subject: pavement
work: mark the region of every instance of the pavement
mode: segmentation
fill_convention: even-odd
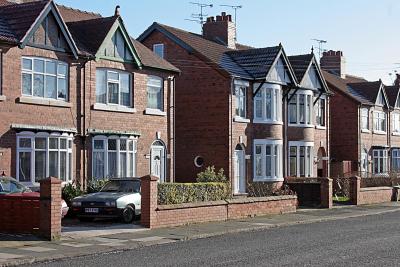
[[[155,245],[174,243],[179,243],[183,241],[219,236],[230,233],[250,232],[285,226],[307,224],[384,214],[400,211],[400,203],[392,202],[383,204],[360,206],[337,206],[332,209],[299,209],[296,213],[249,218],[219,222],[186,225],[178,227],[157,229],[151,230],[143,228],[136,224],[130,225],[117,225],[111,224],[106,227],[95,227],[88,225],[75,228],[71,226],[65,227],[60,241],[52,242],[44,241],[29,235],[8,235],[0,234],[0,266],[13,266],[23,264],[41,263],[92,255],[99,255],[124,251],[129,251]]]

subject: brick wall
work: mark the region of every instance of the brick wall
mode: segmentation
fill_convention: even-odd
[[[300,205],[308,206],[309,205],[317,205],[323,208],[332,208],[333,204],[333,188],[332,179],[324,177],[311,178],[309,177],[300,178],[300,177],[293,178],[289,177],[285,181],[290,188],[290,189],[296,192]]]
[[[393,187],[375,187],[361,188],[361,177],[350,177],[350,199],[352,204],[357,205],[363,205],[370,204],[383,203],[392,201],[394,192]]]

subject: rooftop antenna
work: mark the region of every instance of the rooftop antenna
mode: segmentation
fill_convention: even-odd
[[[219,5],[225,7],[229,7],[233,9],[234,9],[234,16],[235,32],[235,42],[237,39],[237,10],[243,8],[243,6],[241,5]]]
[[[316,39],[310,39],[318,43],[318,47],[317,50],[318,48],[319,59],[321,59],[321,53],[325,51],[322,46],[324,46],[322,45],[327,43],[327,41],[326,40]]]
[[[205,20],[204,18],[207,16],[208,16],[208,14],[204,14],[203,11],[204,8],[212,8],[213,6],[213,4],[208,4],[196,2],[189,2],[190,4],[198,6],[200,9],[200,13],[196,14],[192,14],[191,17],[193,19],[184,19],[186,20],[196,22],[202,25],[204,24]]]

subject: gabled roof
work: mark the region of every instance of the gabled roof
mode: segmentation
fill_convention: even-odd
[[[396,105],[396,103],[398,100],[400,89],[400,87],[396,85],[392,85],[394,86],[385,86],[385,90],[388,100],[390,107],[394,108]]]
[[[367,82],[353,83],[349,83],[347,84],[348,88],[348,91],[359,98],[365,99],[364,100],[364,101],[371,105],[375,105],[378,96],[380,91],[384,92],[383,93],[386,104],[389,106],[386,95],[383,83],[379,80],[380,81]]]
[[[314,66],[314,68],[318,75],[320,79],[322,88],[326,93],[330,93],[329,89],[327,85],[319,65],[315,57],[314,53],[309,53],[311,54],[298,55],[288,56],[288,58],[293,69],[299,84],[301,84],[307,72]]]

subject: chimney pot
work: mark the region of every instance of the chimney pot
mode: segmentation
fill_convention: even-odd
[[[120,7],[118,4],[115,8],[115,12],[114,16],[120,16]]]
[[[222,21],[222,16],[217,15],[216,17],[216,21]]]
[[[227,20],[231,22],[232,22],[232,16],[231,15],[227,15]]]
[[[222,12],[221,15],[223,17],[227,16],[226,15],[226,12]]]
[[[320,61],[321,70],[322,69],[336,75],[342,78],[346,78],[345,67],[345,59],[342,51],[336,51],[330,50],[328,51],[323,53],[323,55]]]

